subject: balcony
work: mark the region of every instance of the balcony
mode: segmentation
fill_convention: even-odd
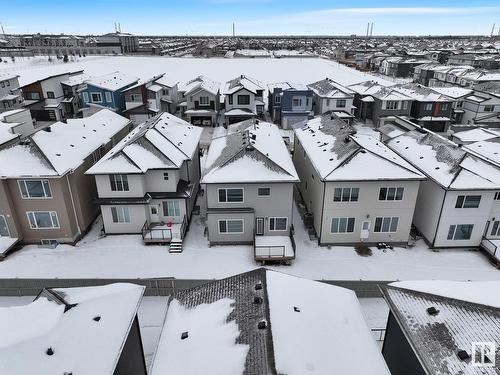
[[[187,218],[185,214],[181,223],[172,223],[154,222],[148,223],[148,221],[145,222],[141,230],[142,237],[144,244],[163,244],[172,242],[172,240],[182,240],[185,234],[187,226]]]
[[[293,235],[293,227],[290,227],[289,236],[262,236],[260,235],[254,236],[254,259],[259,262],[266,263],[276,262],[281,263],[287,263],[294,259],[296,254],[296,247]]]

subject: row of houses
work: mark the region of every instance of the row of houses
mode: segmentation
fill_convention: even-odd
[[[165,304],[159,335],[152,341],[140,310],[145,287],[134,284],[113,284],[89,287],[44,289],[29,305],[0,307],[1,323],[10,334],[0,336],[0,371],[5,374],[22,375],[30,373],[35,366],[40,375],[62,374],[103,375],[236,374],[256,375],[274,373],[295,375],[313,371],[318,373],[391,375],[422,374],[497,374],[500,357],[496,348],[500,333],[498,282],[448,282],[444,281],[398,282],[380,287],[389,309],[381,351],[366,323],[360,303],[352,290],[260,268],[252,271],[213,281],[180,291],[169,297]],[[26,318],[34,323],[27,326]]]

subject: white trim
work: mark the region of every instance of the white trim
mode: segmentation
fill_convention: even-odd
[[[105,91],[105,97],[106,103],[113,103],[113,96],[111,92],[109,91]]]
[[[245,199],[245,189],[242,187],[232,187],[228,188],[217,188],[217,195],[218,203],[226,204],[243,203],[244,203]],[[226,201],[220,201],[220,197],[219,192],[221,190],[228,190],[229,189],[241,189],[242,191],[242,201],[230,201],[232,202],[227,201],[227,191],[226,192]]]
[[[114,224],[122,224],[120,225],[127,224],[131,224],[130,211],[128,206],[121,206],[117,205],[119,206],[110,206],[111,216],[111,222]],[[127,214],[129,221],[120,221],[115,222],[113,219],[113,207],[116,211],[116,216],[118,220],[119,220],[118,209],[125,210],[126,208],[128,215]],[[123,212],[122,212],[123,215],[125,219],[125,216]]]
[[[267,198],[271,197],[272,191],[271,187],[264,186],[260,186],[258,187],[257,188],[257,197],[260,198]],[[259,189],[269,189],[269,194],[267,195],[260,195],[259,193]]]
[[[3,215],[0,215],[0,218],[3,218],[8,235],[7,237],[10,237],[11,235],[10,229],[8,225],[7,220],[5,216],[5,215],[1,214]],[[1,235],[0,235],[1,238],[3,236]]]
[[[44,199],[53,199],[53,195],[49,180],[47,179],[20,179],[22,180],[17,180],[20,193],[21,197],[23,200]],[[29,196],[24,198],[23,193],[21,187],[21,183],[23,183],[27,193],[29,194],[26,184],[26,181],[31,181],[40,182],[45,196],[41,197],[34,197]],[[47,192],[44,185],[44,181],[46,181],[50,192],[51,196],[46,196]]]
[[[104,102],[102,100],[102,93],[100,92],[90,92],[90,97],[91,101],[89,102],[96,103],[100,103]],[[95,94],[99,95],[100,99],[99,101],[94,101],[92,95],[93,95]]]
[[[280,232],[287,231],[288,229],[288,217],[269,217],[269,223],[268,227],[270,232]],[[285,229],[280,230],[278,229],[271,229],[271,219],[274,219],[275,225],[276,228],[276,220],[279,219],[284,219],[286,220]]]
[[[217,225],[218,233],[222,235],[242,234],[246,233],[245,232],[245,224],[244,226],[245,220],[241,218],[235,218],[233,219],[218,219],[217,221]],[[242,231],[240,232],[229,232],[227,231],[228,225],[227,227],[227,221],[241,221],[242,223]],[[220,229],[220,225],[219,223],[223,221],[225,221],[226,223],[226,232],[221,232]]]
[[[404,186],[383,186],[379,188],[378,196],[377,198],[379,202],[400,202],[404,200],[405,196],[405,190]],[[395,191],[394,199],[392,200],[387,199],[388,194],[388,190],[391,188],[397,189]],[[398,188],[402,188],[403,189],[403,193],[401,199],[396,199],[397,195],[397,190]],[[385,195],[386,199],[380,199],[380,190],[385,188],[387,190]]]
[[[355,232],[356,222],[357,221],[355,217],[332,217],[330,220],[330,234],[337,235],[343,235],[350,234]],[[340,219],[346,219],[346,231],[344,232],[339,232],[341,231],[333,232],[332,229],[333,219],[339,219],[338,228],[336,229],[340,229]],[[353,225],[353,229],[352,231],[348,231],[349,221],[349,219],[353,219],[354,221]]]
[[[30,229],[37,230],[47,230],[60,229],[60,219],[59,221],[58,215],[56,211],[26,211],[26,215],[28,220],[28,222]],[[54,225],[53,215],[53,213],[57,221],[58,226],[47,227],[43,227],[43,228],[36,226],[38,227],[33,227],[31,222],[30,219],[29,215],[32,214],[35,219],[35,225],[36,223],[35,213],[49,213],[52,225]]]
[[[398,229],[399,229],[400,217],[398,216],[382,216],[380,217],[375,217],[373,228],[373,233],[397,233]],[[388,218],[390,219],[389,226],[389,230],[387,231],[383,231],[383,225],[384,219],[386,219]],[[392,226],[392,222],[394,218],[397,218],[397,225],[395,230],[393,231],[390,230],[391,226]],[[376,231],[376,223],[377,219],[382,219],[381,225],[380,227],[380,231]]]

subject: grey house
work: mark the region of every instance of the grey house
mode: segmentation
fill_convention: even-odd
[[[97,160],[129,132],[129,120],[109,110],[102,110],[91,116],[83,119],[69,119],[67,123],[56,123],[45,130],[41,130],[19,143],[0,150],[0,219],[1,237],[3,246],[0,250],[0,257],[9,249],[8,245],[18,241],[48,246],[52,246],[58,243],[73,243],[85,234],[99,213],[99,207],[92,202],[97,196],[95,182],[93,178],[84,174]],[[10,242],[4,237],[10,238]]]
[[[314,98],[313,107],[315,115],[320,115],[333,110],[337,115],[342,117],[345,119],[350,119],[354,113],[355,109],[353,102],[354,102],[355,94],[352,90],[328,78],[314,83],[307,86],[314,92]]]
[[[371,120],[376,128],[380,125],[380,120],[386,117],[398,115],[401,116],[410,116],[412,99],[396,90],[394,87],[387,87],[371,81],[364,82],[348,86],[348,88],[355,92],[354,104],[356,108],[356,117],[362,121]]]
[[[95,177],[99,199],[96,201],[100,205],[105,234],[136,233],[141,235],[145,243],[170,243],[170,251],[182,251],[182,240],[189,224],[199,187],[200,172],[199,151],[199,141],[202,130],[170,114],[162,113],[137,127],[85,173]]]
[[[284,129],[289,129],[295,124],[306,120],[311,117],[313,105],[313,92],[305,86],[297,84],[291,84],[287,82],[281,82],[268,85],[268,109],[273,121],[278,124]]]
[[[223,91],[224,96],[225,116],[225,126],[260,116],[264,113],[264,108],[265,104],[263,100],[264,86],[261,82],[253,78],[242,75],[227,82]]]
[[[293,227],[293,184],[299,181],[296,171],[278,128],[276,125],[255,120],[249,120],[229,127],[227,135],[213,139],[208,153],[201,183],[205,185],[208,237],[210,244],[224,244],[239,243],[255,245],[255,258],[261,260],[281,260],[294,258]]]
[[[407,244],[420,182],[424,177],[421,173],[378,140],[366,135],[357,135],[355,129],[329,113],[309,121],[303,127],[295,129],[295,145],[293,161],[300,177],[299,189],[308,212],[312,218],[312,228],[316,233],[319,245],[338,244],[355,244],[362,243],[373,244],[383,242],[388,243]]]
[[[13,110],[21,107],[23,103],[23,99],[21,93],[18,79],[19,75],[5,72],[0,72],[0,113],[7,111]]]
[[[400,282],[381,287],[383,295],[390,309],[382,353],[392,375],[404,375],[477,374],[498,374],[500,370],[500,353],[494,348],[500,341],[500,312],[497,301],[498,283],[451,282],[433,281],[417,282]]]
[[[217,126],[219,116],[220,102],[220,83],[216,82],[205,76],[199,76],[186,83],[178,89],[180,113],[182,118],[194,125],[203,126]]]

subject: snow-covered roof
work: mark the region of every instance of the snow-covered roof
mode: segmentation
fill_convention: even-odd
[[[31,136],[27,144],[19,144],[0,150],[0,178],[11,178],[35,176],[61,176],[76,169],[83,163],[85,159],[100,147],[110,142],[113,137],[129,124],[129,120],[109,110],[104,109],[88,117],[80,119],[68,119],[67,124],[60,122],[51,125],[50,131],[41,130]]]
[[[498,367],[490,367],[476,366],[469,360],[459,359],[458,352],[464,349],[471,357],[476,354],[471,352],[473,342],[500,342],[500,300],[498,291],[500,287],[500,282],[460,282],[438,281],[412,281],[395,283],[382,288],[384,296],[397,323],[403,332],[417,358],[427,374],[465,374],[469,375],[478,374],[497,374]],[[438,311],[434,313],[427,312],[429,307],[434,307]],[[496,361],[500,356],[496,352]]]
[[[61,84],[64,84],[70,86],[80,85],[91,79],[91,76],[87,75],[82,72],[78,72],[77,74],[72,75],[71,74],[67,80],[61,82]]]
[[[345,98],[354,97],[354,91],[334,81],[329,78],[324,79],[316,82],[309,85],[308,86],[314,93],[321,97],[337,99],[335,98]]]
[[[260,268],[255,270],[179,292],[170,303],[151,371],[151,375],[164,375],[177,374],[258,375],[271,373],[298,375],[308,373],[346,375],[359,374],[388,375],[389,371],[364,320],[359,303],[354,293],[349,290]],[[259,328],[259,323],[266,322],[266,326]]]
[[[293,182],[298,181],[298,176],[289,153],[281,135],[279,128],[273,124],[265,122],[259,122],[252,119],[230,126],[226,135],[214,138],[211,143],[207,156],[204,173],[202,179],[202,183],[229,183],[236,182],[240,183],[265,182]]]
[[[201,75],[187,82],[181,87],[179,87],[179,91],[184,93],[185,97],[192,93],[196,92],[200,90],[204,90],[215,95],[219,94],[220,87],[220,83],[213,80],[205,76]]]
[[[410,164],[377,139],[368,135],[356,134],[356,129],[343,121],[328,113],[310,120],[302,127],[294,129],[296,136],[312,164],[323,181],[381,180],[399,180],[424,179],[423,175]]]
[[[387,145],[411,163],[423,173],[444,188],[454,190],[500,189],[500,169],[470,153],[453,142],[430,131],[423,129],[416,129],[389,140]]]
[[[259,90],[264,90],[264,86],[263,83],[253,78],[245,76],[246,75],[242,75],[227,82],[226,83],[223,92],[226,96],[234,93],[242,89],[245,89],[255,94]]]
[[[181,167],[183,162],[191,159],[197,150],[202,129],[192,125],[177,117],[168,113],[163,113],[138,126],[114,147],[100,160],[86,172],[87,174],[138,173],[144,173],[151,169],[177,169]]]
[[[456,86],[450,86],[448,87],[432,87],[432,90],[454,99],[458,99],[466,96],[471,94],[474,90]]]
[[[104,286],[45,290],[30,304],[24,306],[6,307],[0,309],[0,374],[23,374],[52,375],[56,374],[113,375],[134,320],[145,288],[134,284],[112,284]]]
[[[168,75],[164,74],[159,78],[155,79],[154,82],[160,85],[167,87],[173,87],[178,84],[178,80],[174,79],[172,75]]]
[[[472,142],[483,141],[495,138],[500,136],[500,131],[493,128],[490,129],[486,128],[481,128],[477,127],[469,130],[460,131],[453,133],[453,137],[458,139],[464,142]]]
[[[12,130],[13,123],[7,123],[0,121],[0,145],[10,142],[19,137],[19,135],[14,133]]]
[[[24,111],[27,111],[27,109],[23,108],[18,108],[20,109],[15,109],[7,111],[0,113],[0,121],[9,122],[8,116],[9,117],[13,115],[18,114]]]
[[[92,78],[84,81],[89,85],[95,86],[103,89],[111,91],[115,91],[138,82],[140,79],[123,73],[118,71],[116,71],[111,73],[97,77]]]
[[[454,100],[452,98],[447,96],[428,87],[415,83],[409,83],[405,84],[401,84],[391,87],[399,92],[417,101],[422,102],[451,102]]]
[[[396,90],[395,90],[394,86],[387,87],[373,81],[367,81],[359,83],[348,86],[348,88],[362,96],[370,96],[377,99],[382,100],[411,100],[410,97]]]
[[[492,137],[488,139],[480,140],[476,142],[464,146],[464,148],[497,165],[500,166],[500,131],[492,131],[492,128],[487,130],[492,132],[489,134],[497,133],[496,137]]]
[[[0,81],[3,81],[19,77],[19,75],[17,74],[6,72],[0,72]]]

